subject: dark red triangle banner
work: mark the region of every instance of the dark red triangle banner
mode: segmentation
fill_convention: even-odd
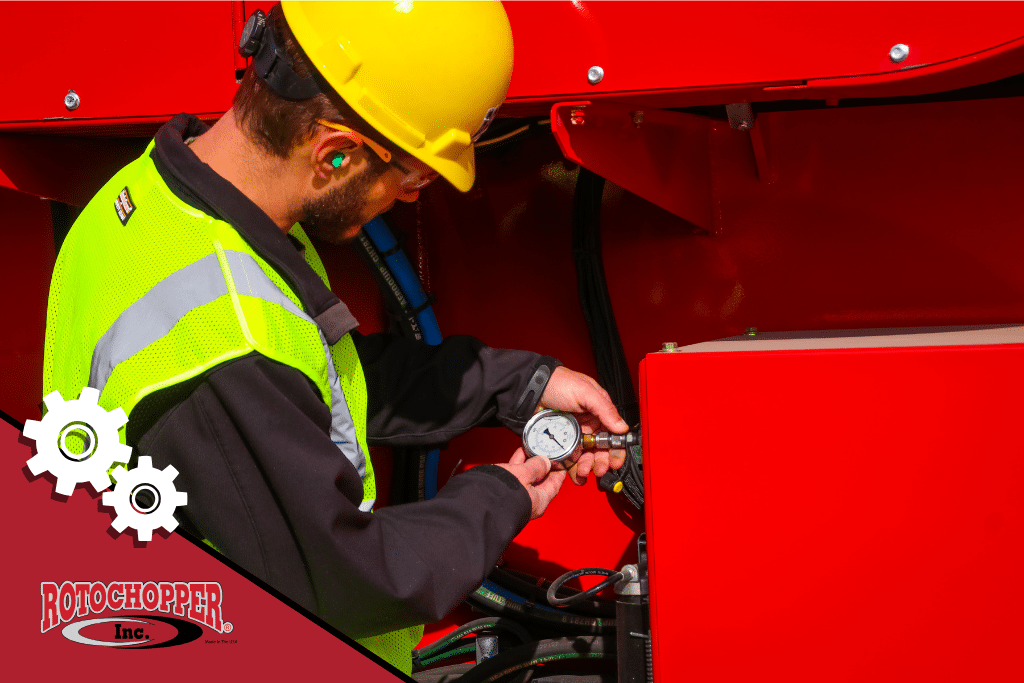
[[[140,676],[152,682],[231,677],[243,680],[293,680],[313,674],[364,682],[409,680],[384,667],[335,632],[307,616],[183,536],[157,529],[149,543],[138,542],[130,529],[120,535],[110,526],[116,515],[87,484],[79,484],[69,498],[55,493],[52,474],[33,475],[25,464],[34,454],[33,442],[22,435],[19,428],[0,419],[0,461],[2,468],[5,556],[1,573],[5,598],[0,638],[6,653],[3,676],[9,680],[49,680],[48,671],[64,680],[107,680],[116,675]],[[123,650],[146,650],[129,655]]]

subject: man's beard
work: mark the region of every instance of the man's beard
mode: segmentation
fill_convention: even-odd
[[[341,243],[354,238],[358,231],[353,228],[369,221],[373,216],[366,216],[366,192],[373,186],[380,176],[373,168],[367,168],[345,184],[330,191],[316,199],[307,200],[303,205],[303,219],[299,222],[308,235],[333,243]]]

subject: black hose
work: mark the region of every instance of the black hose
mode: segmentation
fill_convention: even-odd
[[[491,571],[489,579],[499,586],[534,600],[543,599],[551,582],[515,570],[499,567]],[[600,599],[581,599],[572,603],[572,612],[583,615],[589,616],[611,618],[615,616],[615,601]],[[568,597],[578,595],[578,591],[563,586],[559,591],[561,597]]]
[[[476,666],[476,662],[470,662],[434,668],[418,672],[413,673],[412,678],[419,683],[454,683],[459,680],[462,676]]]
[[[474,607],[487,614],[520,620],[535,626],[552,630],[561,633],[598,634],[613,634],[615,630],[615,619],[585,617],[538,606],[505,597],[489,590],[486,586],[482,586],[468,597],[467,601]]]
[[[607,588],[622,580],[624,576],[621,572],[600,568],[582,568],[564,574],[558,578],[549,586],[546,596],[549,603],[554,606],[560,606],[571,605],[596,595]],[[566,598],[557,597],[557,591],[566,581],[586,575],[597,575],[610,577],[591,588]]]
[[[466,636],[484,629],[497,629],[509,632],[516,636],[523,643],[529,643],[533,638],[521,625],[509,619],[499,618],[487,618],[472,621],[465,624],[441,638],[419,649],[413,650],[413,658],[414,666],[417,661],[428,659],[438,654],[447,648],[457,643]]]
[[[361,248],[360,254],[376,282],[381,293],[384,306],[389,322],[389,331],[411,339],[423,339],[423,334],[412,307],[386,262],[365,231],[361,230],[356,237]],[[424,500],[427,455],[428,449],[420,447],[392,447],[392,476],[389,492],[389,506]]]
[[[616,655],[615,641],[597,636],[577,636],[570,638],[562,638],[535,642],[504,652],[484,661],[469,671],[459,679],[459,683],[493,683],[531,668],[574,659],[614,659]]]
[[[592,342],[600,383],[609,393],[620,414],[628,424],[632,425],[640,422],[638,399],[633,386],[608,292],[601,249],[600,224],[601,202],[605,179],[581,166],[578,175],[574,200],[572,243],[578,279],[579,297]]]
[[[640,424],[639,405],[619,333],[607,286],[601,248],[600,225],[601,203],[605,179],[580,166],[574,197],[572,239],[581,308],[589,331],[600,383],[608,392],[622,418],[631,426]],[[620,470],[626,498],[639,509],[643,509],[643,475],[639,464],[640,448],[634,447],[628,450],[625,468]]]

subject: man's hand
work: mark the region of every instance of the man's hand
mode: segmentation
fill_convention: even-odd
[[[627,433],[629,427],[619,415],[607,392],[591,377],[560,366],[554,370],[538,405],[538,410],[548,408],[575,413],[584,433],[589,434],[608,431],[619,434]],[[626,453],[624,449],[585,451],[576,460],[573,482],[578,485],[585,485],[587,476],[591,471],[599,478],[610,469],[619,469],[625,462]]]
[[[524,450],[520,447],[513,455],[508,464],[497,464],[507,470],[515,476],[526,489],[531,499],[531,520],[536,519],[543,515],[548,505],[558,492],[566,476],[566,472],[561,470],[552,470],[550,460],[544,457],[538,456],[527,458]]]

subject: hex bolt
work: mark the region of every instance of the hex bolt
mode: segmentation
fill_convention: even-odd
[[[662,352],[674,352],[677,348],[677,344],[674,342],[664,342],[662,346]]]
[[[600,83],[604,77],[604,71],[602,67],[598,66],[591,66],[587,73],[588,82],[593,85]]]
[[[77,95],[73,89],[70,89],[64,99],[64,104],[67,110],[72,111],[76,109],[80,106],[81,100],[78,94]]]
[[[892,63],[897,64],[903,62],[909,55],[909,47],[905,44],[896,44],[889,50],[889,58]]]
[[[757,328],[755,327],[747,327],[745,333],[748,336],[756,336],[757,334]]]

